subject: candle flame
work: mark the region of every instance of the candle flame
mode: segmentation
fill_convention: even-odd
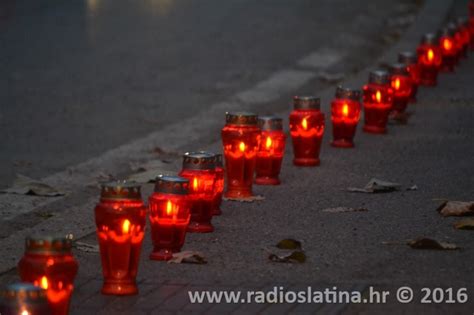
[[[376,95],[376,99],[379,104],[381,101],[381,92],[379,91],[377,91],[375,97]]]
[[[29,311],[27,310],[23,310],[21,313],[21,315],[30,315]]]
[[[429,49],[427,53],[427,57],[430,62],[434,59],[434,53],[432,49]]]
[[[271,137],[267,137],[265,146],[266,146],[267,149],[270,149],[272,145],[272,141]]]
[[[395,81],[392,82],[392,86],[395,90],[399,90],[400,88],[400,79],[398,78],[396,78]]]
[[[239,147],[240,151],[243,152],[245,151],[245,147],[246,147],[244,142],[240,142]]]
[[[195,176],[193,179],[193,189],[196,190],[198,189],[198,180]]]
[[[451,40],[447,39],[444,39],[443,41],[443,45],[444,49],[448,51],[452,49],[453,44],[452,44]]]
[[[122,227],[122,232],[125,234],[129,233],[130,229],[130,222],[127,218],[126,220],[124,220]]]
[[[308,123],[306,118],[303,118],[302,122],[302,126],[304,130],[307,130],[308,128]]]
[[[349,113],[349,108],[348,104],[344,103],[343,105],[342,112],[345,117],[347,117]]]
[[[170,200],[168,200],[167,203],[166,209],[166,213],[168,216],[171,215],[172,211],[172,204]]]
[[[47,290],[49,285],[48,284],[48,280],[46,276],[44,276],[41,278],[40,287],[42,288],[46,290]]]

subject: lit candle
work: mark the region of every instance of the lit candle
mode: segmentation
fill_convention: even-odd
[[[410,76],[412,80],[412,90],[409,101],[414,103],[416,100],[416,96],[418,88],[418,85],[420,85],[421,76],[420,71],[421,71],[419,66],[417,57],[416,53],[412,52],[403,52],[398,54],[398,62],[405,65]]]
[[[100,202],[95,209],[96,230],[100,249],[104,281],[102,289],[102,294],[119,295],[130,295],[139,293],[136,284],[136,277],[138,269],[141,248],[143,240],[146,221],[146,209],[141,198],[140,186],[134,183],[122,181],[107,183],[102,185],[101,196]]]
[[[18,268],[22,281],[31,283],[46,290],[46,295],[53,314],[58,315],[63,315],[68,314],[70,298],[74,289],[73,282],[78,270],[78,263],[74,258],[71,251],[72,247],[72,239],[65,237],[39,236],[26,237],[25,246],[25,253],[18,264]]]
[[[320,108],[320,99],[312,96],[295,96],[293,99],[293,110],[290,114],[289,121],[290,129],[290,133],[292,140],[294,157],[293,164],[299,166],[315,166],[320,164],[320,158],[319,158],[322,139],[325,127],[325,117]]]
[[[360,116],[361,107],[360,100],[361,92],[358,90],[337,86],[335,97],[331,103],[331,117],[333,129],[333,140],[330,144],[335,147],[348,148],[354,147],[353,139],[355,135],[356,129]]]
[[[456,27],[452,24],[442,28],[438,33],[439,41],[439,45],[442,57],[442,61],[441,70],[447,72],[453,72],[458,58],[458,49],[456,41],[455,43]]]
[[[418,63],[420,70],[420,84],[427,86],[435,86],[437,83],[437,78],[439,70],[441,66],[442,61],[442,57],[441,52],[438,45],[438,38],[435,34],[429,33],[423,36],[421,40],[420,44],[417,49]]]
[[[400,63],[397,63],[390,65],[389,69],[391,78],[391,87],[394,93],[393,96],[393,100],[392,111],[395,115],[399,115],[405,112],[407,106],[409,101],[412,94],[412,87],[413,85],[411,77],[405,65]]]
[[[16,283],[7,286],[2,290],[0,292],[0,314],[5,315],[41,315],[60,314],[56,311],[52,310],[47,299],[47,291],[30,283]]]
[[[221,154],[215,154],[216,161],[215,162],[215,173],[216,177],[215,184],[215,194],[212,215],[221,215],[222,213],[221,207],[222,199],[224,188],[224,184],[225,172],[223,162],[223,155]]]
[[[363,129],[365,132],[377,134],[381,134],[386,133],[386,127],[390,110],[392,106],[393,98],[393,91],[390,85],[390,76],[388,72],[379,70],[369,72],[369,83],[363,87],[364,124]]]
[[[224,150],[226,169],[227,188],[224,197],[236,199],[251,197],[253,195],[252,190],[253,179],[255,170],[257,152],[259,147],[260,135],[260,130],[257,124],[258,116],[254,114],[242,112],[243,113],[226,113],[226,124],[221,131]]]
[[[281,168],[285,145],[285,136],[283,132],[283,124],[281,118],[273,116],[265,116],[263,117],[259,117],[258,124],[261,130],[261,140],[256,162],[256,174],[255,183],[261,185],[276,185],[280,184],[279,175]]]
[[[183,177],[188,179],[190,183],[189,194],[191,205],[191,218],[187,230],[188,232],[203,233],[213,232],[214,228],[211,223],[212,217],[212,213],[214,206],[216,173],[215,172],[215,154],[208,152],[201,151],[199,152],[188,152],[183,155],[183,166],[179,176]]]
[[[150,259],[155,260],[168,260],[172,258],[173,254],[180,251],[184,243],[185,239],[186,230],[190,220],[190,201],[188,197],[189,184],[189,180],[185,178],[176,176],[159,176],[156,180],[154,193],[149,199],[149,216],[151,227],[151,234],[153,245],[153,251],[150,255]]]

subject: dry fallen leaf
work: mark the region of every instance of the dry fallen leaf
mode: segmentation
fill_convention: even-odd
[[[181,251],[183,252],[174,253],[172,258],[167,262],[170,263],[175,263],[180,264],[180,263],[201,264],[207,264],[207,261],[203,254],[197,251]]]
[[[256,195],[254,196],[242,198],[233,198],[223,197],[223,200],[226,201],[231,201],[246,202],[250,202],[266,200],[264,199],[266,198],[260,195]]]
[[[95,253],[99,253],[99,246],[78,241],[77,241],[75,242],[74,243],[74,247],[79,250],[84,252]]]
[[[18,174],[13,184],[13,187],[2,190],[1,192],[14,194],[33,195],[51,197],[60,196],[65,195],[65,193],[43,182]]]
[[[474,219],[470,218],[469,219],[465,219],[454,223],[454,227],[457,229],[468,230],[474,230]]]
[[[390,192],[401,189],[401,185],[397,183],[394,183],[377,179],[376,178],[372,178],[366,185],[364,188],[360,188],[352,187],[347,188],[348,191],[352,192],[371,193]]]
[[[282,255],[270,254],[268,257],[269,260],[274,262],[285,263],[304,263],[306,260],[306,254],[303,252],[305,251],[297,250],[286,255]]]
[[[407,188],[406,190],[411,191],[413,191],[418,190],[418,186],[416,184],[412,186]]]
[[[442,204],[437,210],[443,216],[467,216],[474,215],[474,201],[465,202],[463,201],[447,201]]]
[[[283,239],[277,243],[276,247],[280,249],[285,249],[289,250],[296,249],[302,249],[302,245],[300,241],[293,239]]]
[[[342,73],[330,73],[323,71],[322,71],[317,74],[318,79],[319,79],[322,81],[324,81],[331,84],[337,83],[343,80],[344,78],[344,74]]]
[[[336,213],[353,212],[365,212],[369,209],[360,207],[360,208],[342,207],[336,207],[334,208],[327,208],[322,210],[322,212]]]
[[[442,250],[454,250],[461,249],[455,244],[449,243],[436,241],[436,240],[428,238],[419,238],[417,239],[408,241],[407,243],[411,248],[416,249]]]

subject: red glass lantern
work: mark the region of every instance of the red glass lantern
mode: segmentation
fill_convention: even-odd
[[[398,62],[405,65],[410,76],[412,80],[412,90],[409,101],[415,103],[416,101],[416,97],[421,78],[421,73],[420,67],[418,64],[417,55],[413,52],[403,52],[398,54]]]
[[[149,199],[149,216],[151,227],[151,234],[153,245],[153,251],[149,258],[153,260],[168,260],[172,258],[173,254],[180,251],[184,243],[185,239],[186,230],[190,220],[190,201],[188,197],[189,180],[181,177],[173,176],[159,176],[156,180],[154,193]]]
[[[71,251],[72,245],[72,239],[65,237],[39,236],[26,237],[25,254],[18,264],[19,273],[22,281],[31,283],[46,290],[47,297],[52,313],[56,315],[63,315],[68,313],[70,299],[74,287],[73,283],[78,270],[78,263],[74,258]]]
[[[420,44],[417,49],[418,63],[420,70],[420,84],[427,86],[435,86],[437,83],[437,78],[439,70],[441,66],[442,61],[442,57],[441,52],[438,45],[438,39],[436,35],[431,33],[423,35]]]
[[[293,101],[294,109],[291,113],[289,118],[290,132],[292,140],[294,156],[293,164],[299,166],[315,166],[320,164],[320,150],[325,127],[325,116],[320,110],[320,99],[312,96],[294,96]]]
[[[448,27],[443,27],[439,32],[439,45],[442,56],[442,60],[441,71],[449,72],[453,72],[457,61],[457,53],[458,55],[457,45],[454,39],[455,33],[452,28]]]
[[[4,290],[0,291],[0,314],[5,315],[48,315],[52,314],[51,309],[48,303],[46,290],[43,289],[30,283],[16,283],[7,286]]]
[[[223,162],[223,155],[221,154],[216,154],[215,157],[215,172],[216,176],[215,183],[215,191],[214,204],[213,208],[212,215],[220,215],[222,214],[221,207],[222,199],[224,188],[224,184],[225,172]]]
[[[214,228],[211,223],[215,197],[215,181],[216,177],[215,168],[215,155],[211,153],[201,151],[199,152],[189,152],[184,154],[183,159],[183,166],[179,176],[189,179],[189,194],[191,205],[191,219],[188,226],[187,231],[197,233],[207,233],[212,232]]]
[[[390,86],[390,76],[388,72],[379,70],[369,72],[369,83],[363,87],[363,95],[364,117],[365,123],[363,129],[365,132],[377,134],[381,134],[386,133],[386,127],[389,113],[391,109],[393,100],[393,91]]]
[[[109,295],[131,295],[139,293],[136,284],[136,277],[138,270],[141,248],[145,231],[146,219],[146,209],[141,197],[140,186],[135,183],[120,181],[102,184],[101,197],[100,201],[95,210],[96,229],[100,250],[104,280],[104,282],[101,293]]]
[[[224,195],[225,197],[235,199],[244,199],[252,196],[252,186],[256,163],[256,158],[259,147],[260,135],[260,130],[257,124],[258,116],[252,113],[238,112],[236,113],[226,113],[226,124],[221,133],[223,144],[226,169],[227,189]]]
[[[335,97],[331,103],[331,117],[333,129],[333,140],[330,144],[335,147],[348,148],[354,147],[353,139],[355,135],[358,122],[360,118],[361,105],[359,100],[362,93],[358,90],[348,88],[344,88],[341,86],[337,86]]]
[[[404,113],[409,101],[412,94],[412,88],[413,84],[409,73],[408,72],[407,68],[404,64],[396,63],[389,66],[391,84],[394,94],[393,98],[392,111],[395,115],[398,115]]]
[[[283,123],[281,118],[273,116],[264,116],[258,118],[258,124],[261,130],[261,138],[259,150],[257,154],[255,183],[261,185],[279,185],[280,181],[279,177],[285,148],[285,135],[283,132]]]
[[[468,19],[463,17],[460,17],[456,19],[456,24],[458,29],[455,36],[456,41],[459,43],[459,56],[466,59],[470,41],[469,23]]]

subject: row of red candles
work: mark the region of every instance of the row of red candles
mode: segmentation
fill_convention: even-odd
[[[460,59],[466,56],[469,45],[474,51],[474,1],[470,1],[470,21],[459,20],[458,26],[451,24],[441,30],[438,35],[430,34],[424,35],[416,54],[408,52],[399,54],[399,63],[392,65],[389,72],[381,70],[373,71],[369,74],[369,81],[362,91],[338,87],[335,98],[331,104],[331,119],[333,126],[333,147],[353,147],[353,141],[362,106],[359,101],[361,93],[365,115],[364,131],[371,133],[385,133],[390,113],[395,118],[404,112],[408,103],[416,101],[417,85],[436,86],[438,71],[452,71]],[[166,260],[182,248],[186,232],[212,232],[211,217],[220,214],[220,204],[224,187],[224,169],[222,165],[222,156],[206,152],[186,153],[183,158],[183,169],[178,176],[158,176],[155,191],[149,199],[149,217],[152,231],[153,249],[149,259]],[[131,183],[118,182],[102,185],[101,199],[95,211],[104,279],[102,293],[120,295],[136,294],[138,290],[135,282],[146,221],[146,208],[141,198],[140,187]],[[18,265],[21,279],[27,283],[10,285],[2,294],[0,314],[67,314],[78,265],[71,252],[72,240],[67,237],[36,236],[26,238],[25,254]],[[279,176],[285,145],[285,136],[282,130],[282,119],[274,117],[260,117],[247,113],[228,113],[222,135],[226,164],[227,190],[224,196],[236,199],[252,197],[252,184],[273,185],[279,184]],[[290,115],[290,130],[294,151],[293,164],[301,166],[314,166],[319,164],[319,153],[325,125],[318,97],[294,97],[294,109]]]

